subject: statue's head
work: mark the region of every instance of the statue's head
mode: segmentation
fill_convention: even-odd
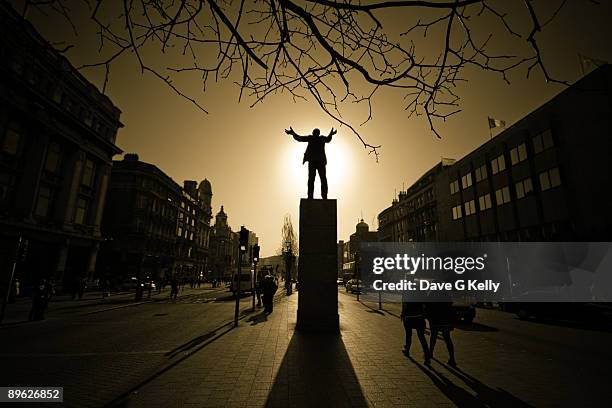
[[[314,128],[312,133],[314,137],[318,137],[320,134],[320,130],[318,128]]]

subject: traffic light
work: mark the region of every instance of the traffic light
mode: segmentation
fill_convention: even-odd
[[[243,253],[246,252],[248,245],[249,231],[243,226],[241,226],[240,235],[239,241],[240,249]]]
[[[253,262],[257,263],[259,260],[259,256],[260,248],[258,244],[255,244],[253,247],[253,252],[252,259],[253,257]]]

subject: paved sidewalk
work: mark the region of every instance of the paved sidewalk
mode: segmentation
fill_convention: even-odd
[[[433,407],[458,406],[470,407],[597,406],[598,397],[610,398],[611,393],[605,385],[610,376],[609,367],[597,374],[599,380],[576,378],[574,368],[566,361],[543,362],[505,353],[504,345],[492,343],[476,332],[455,331],[454,335],[460,368],[456,370],[443,364],[448,358],[443,342],[436,349],[437,359],[430,370],[423,366],[418,344],[414,351],[415,360],[407,359],[401,352],[404,336],[400,321],[394,315],[373,310],[345,295],[340,294],[339,310],[341,322],[341,335],[306,334],[295,331],[297,295],[282,299],[271,316],[256,315],[242,322],[239,327],[210,340],[202,349],[159,375],[152,377],[126,398],[113,405],[124,407],[352,407]],[[590,387],[601,394],[584,395]]]

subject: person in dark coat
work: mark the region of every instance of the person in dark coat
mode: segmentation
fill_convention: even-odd
[[[176,300],[177,298],[179,287],[179,283],[178,279],[174,278],[173,278],[171,282],[171,288],[170,297],[172,300]]]
[[[402,305],[402,309],[401,316],[405,330],[406,340],[403,353],[409,357],[412,339],[412,330],[414,329],[416,332],[424,354],[424,365],[431,365],[430,352],[425,336],[425,325],[424,304],[421,302],[413,302],[409,301],[404,297]]]
[[[50,291],[48,283],[45,279],[41,279],[38,285],[34,289],[33,297],[32,302],[32,306],[31,310],[29,314],[29,321],[39,320],[43,320],[46,309],[47,308],[50,295]]]
[[[269,272],[263,279],[261,283],[261,286],[263,294],[264,313],[269,314],[273,313],[273,301],[274,295],[278,287],[274,279]]]
[[[451,332],[454,328],[454,314],[452,308],[452,301],[428,302],[425,307],[425,313],[429,321],[431,337],[430,338],[430,354],[433,359],[433,356],[438,334],[441,333],[446,345],[449,355],[448,365],[455,367],[457,365],[454,353],[454,345],[451,338]]]
[[[323,199],[327,199],[328,188],[326,174],[326,167],[327,161],[325,153],[325,144],[331,142],[332,136],[338,132],[332,128],[327,137],[320,136],[320,130],[315,128],[310,136],[299,136],[290,126],[289,130],[285,129],[285,132],[299,142],[307,142],[308,144],[303,159],[303,163],[308,162],[308,198],[313,199],[314,183],[317,171],[321,182],[321,194]]]

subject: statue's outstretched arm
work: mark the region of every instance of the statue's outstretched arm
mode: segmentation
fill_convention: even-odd
[[[336,134],[337,133],[337,129],[336,131],[332,126],[332,128],[330,132],[326,138],[325,142],[327,143],[331,142],[332,138],[332,136]]]
[[[291,126],[288,130],[286,128],[285,130],[286,134],[293,136],[294,139],[299,142],[308,142],[308,136],[301,136],[296,133],[295,132],[292,128]]]

